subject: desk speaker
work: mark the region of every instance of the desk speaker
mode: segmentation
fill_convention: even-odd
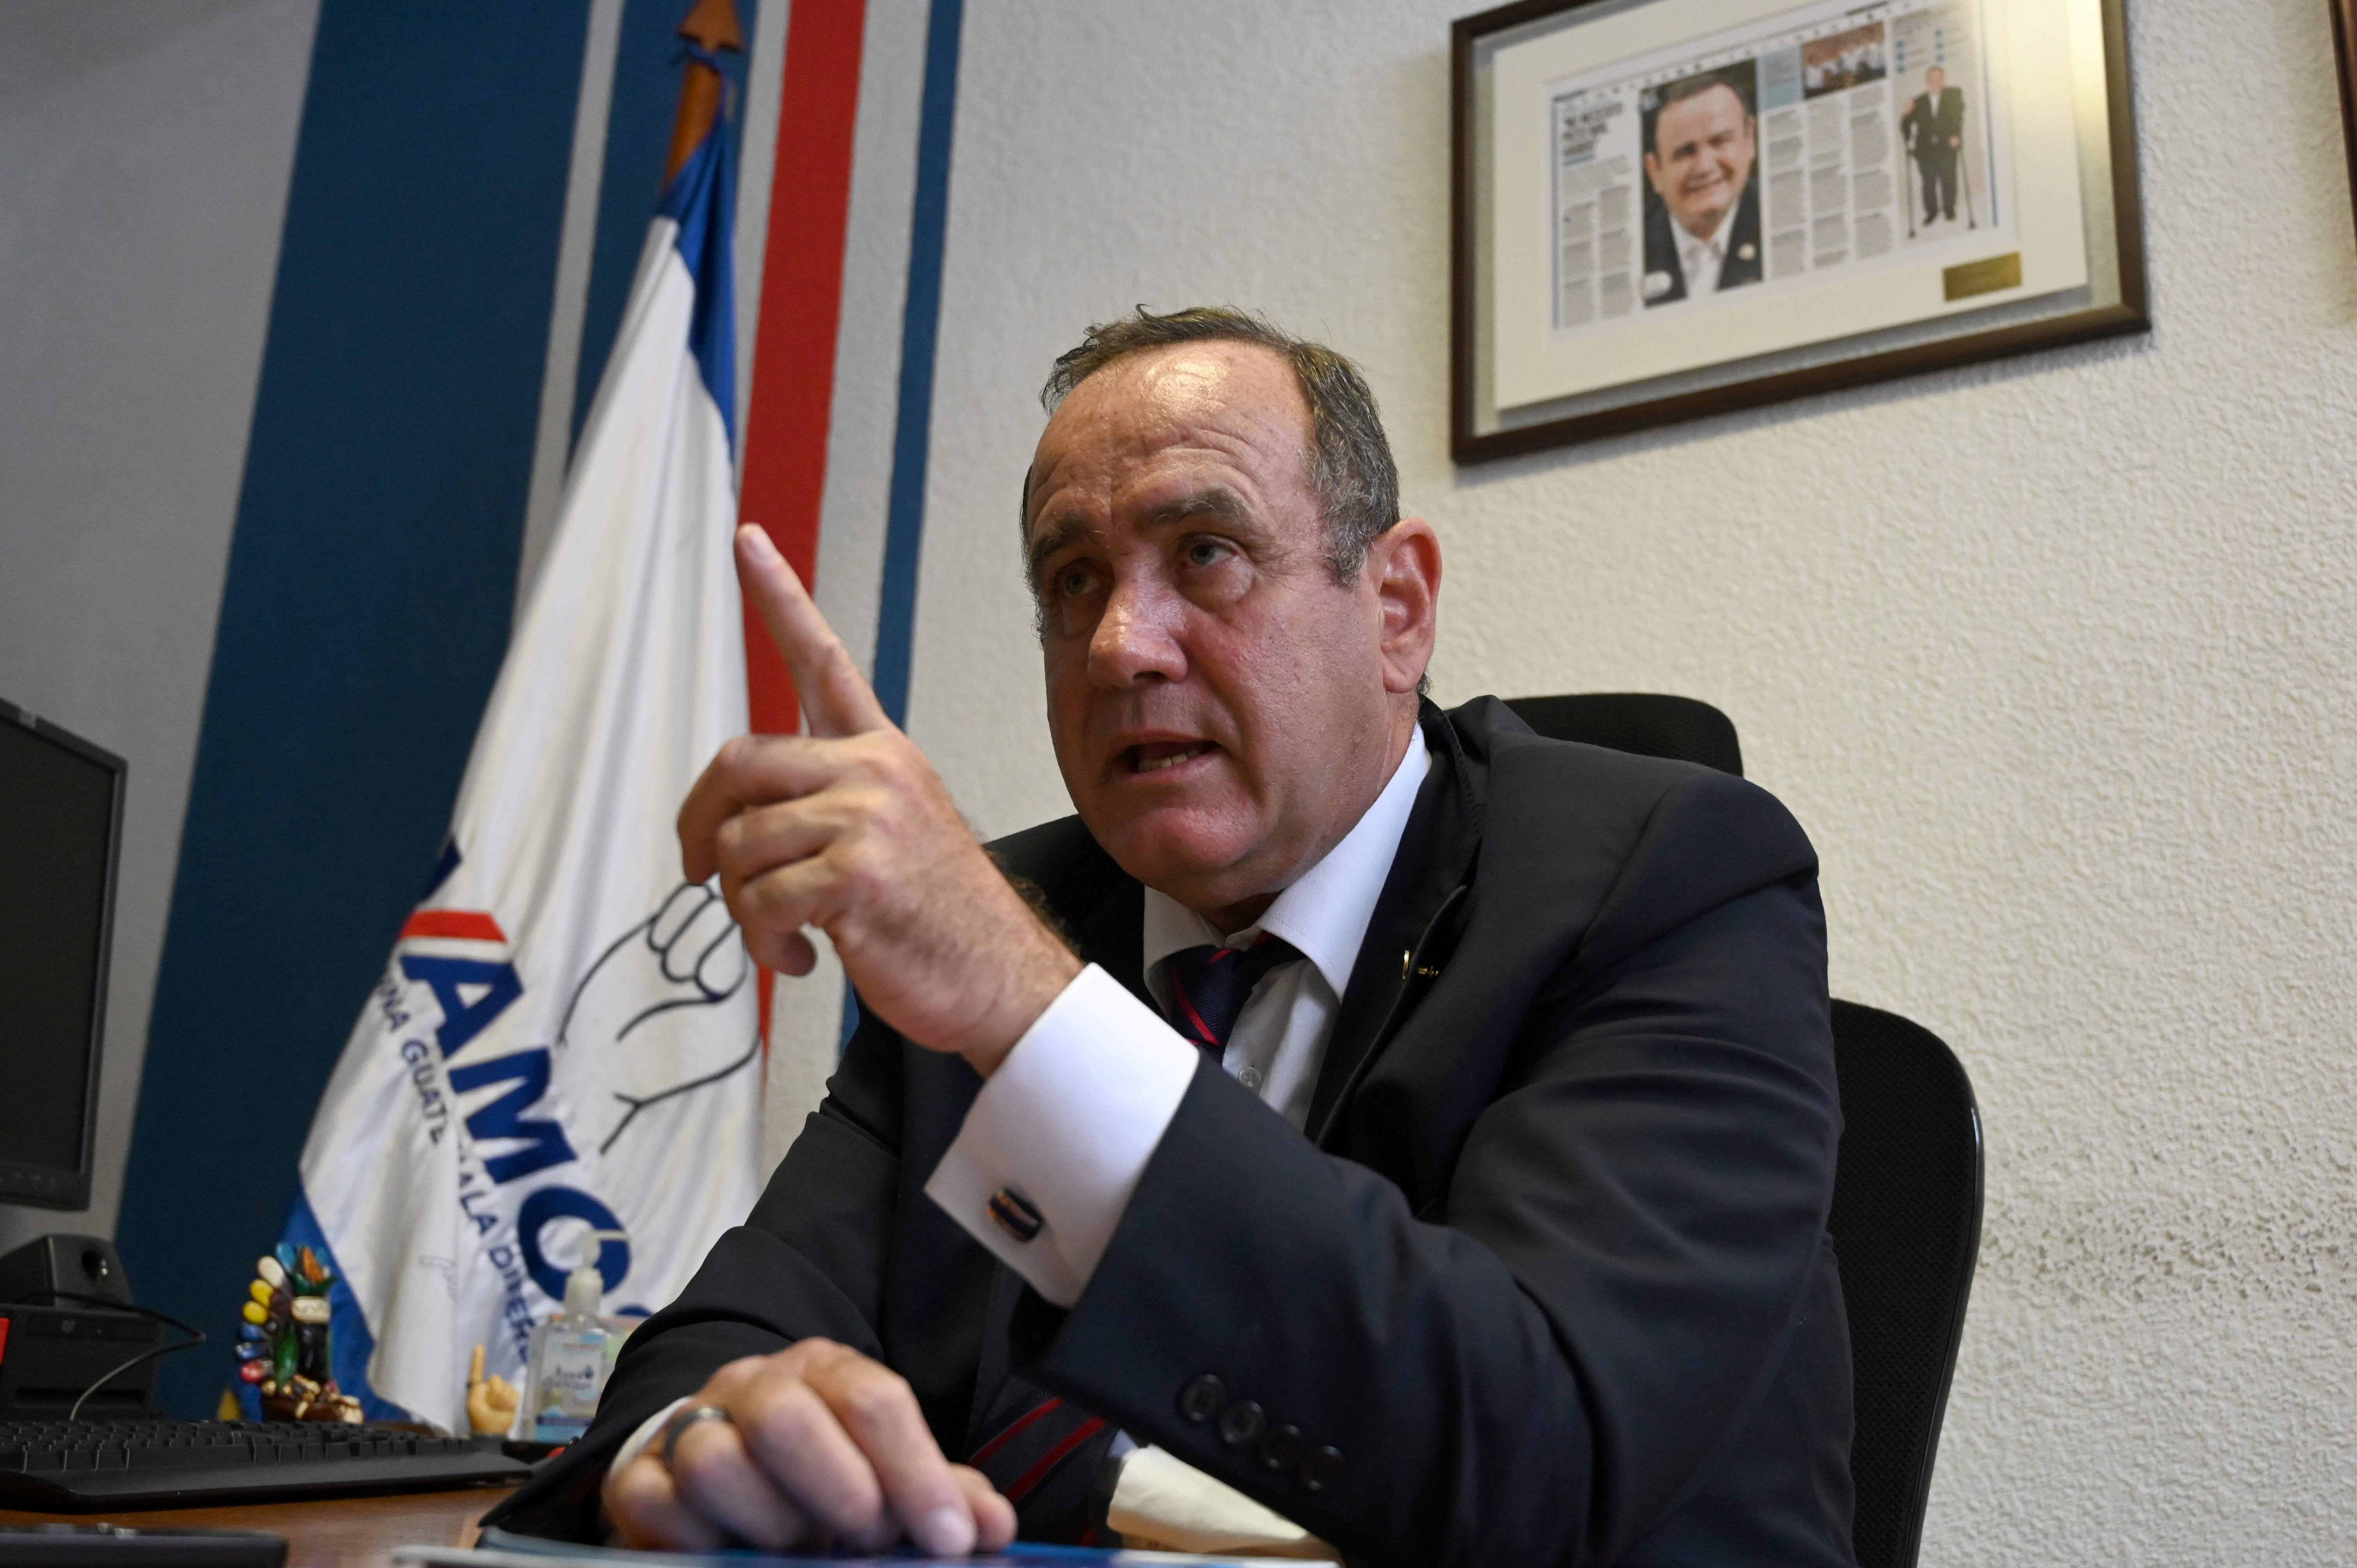
[[[122,1262],[112,1242],[99,1238],[53,1232],[0,1257],[0,1303],[31,1303],[66,1307],[113,1303],[130,1305],[133,1299]]]

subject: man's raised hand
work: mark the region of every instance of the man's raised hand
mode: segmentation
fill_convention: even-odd
[[[890,722],[851,658],[764,532],[748,524],[736,537],[739,579],[792,676],[809,731],[802,736],[743,736],[726,744],[690,792],[678,819],[685,876],[695,883],[714,873],[755,957],[787,974],[807,974],[816,959],[803,926],[824,929],[869,1007],[916,1045],[962,1053],[985,1076],[1082,967],[1079,961],[1038,918],[975,843],[928,760]]]

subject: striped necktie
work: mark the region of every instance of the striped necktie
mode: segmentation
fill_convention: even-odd
[[[1174,953],[1166,961],[1165,977],[1170,990],[1169,1017],[1178,1031],[1218,1060],[1222,1055],[1231,1034],[1255,986],[1273,968],[1302,957],[1298,950],[1282,939],[1265,932],[1244,948],[1220,947],[1205,944]]]
[[[966,1457],[1017,1509],[1020,1540],[1096,1544],[1093,1522],[1103,1519],[1102,1502],[1095,1498],[1097,1472],[1116,1434],[1109,1423],[1083,1408],[1043,1392],[1018,1378],[1009,1378],[982,1427],[990,1434]]]

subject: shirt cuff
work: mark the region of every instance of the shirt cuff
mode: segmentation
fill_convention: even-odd
[[[618,1475],[646,1450],[660,1434],[663,1423],[689,1402],[686,1396],[670,1402],[642,1423],[625,1442],[609,1462],[606,1473],[608,1477]],[[601,1488],[597,1514],[599,1530],[609,1546],[619,1548],[624,1544],[606,1510]]]
[[[1154,1150],[1173,1119],[1201,1055],[1101,967],[1092,964],[1071,982],[1021,1038],[979,1092],[958,1134],[926,1184],[925,1191],[950,1217],[1050,1302],[1069,1309],[1087,1284]],[[1021,1228],[1035,1214],[1039,1223],[1028,1240],[992,1217],[996,1197]]]
[[[663,1423],[689,1402],[687,1397],[681,1397],[665,1405],[644,1422],[618,1450],[608,1466],[608,1475],[618,1475],[649,1447],[660,1434]]]

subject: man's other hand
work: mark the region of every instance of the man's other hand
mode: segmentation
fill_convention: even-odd
[[[809,973],[816,956],[802,926],[824,929],[867,1004],[911,1042],[937,1050],[960,1052],[986,1077],[1082,965],[1033,912],[977,844],[924,755],[889,721],[853,660],[763,531],[748,524],[737,534],[738,577],[791,671],[805,718],[803,736],[743,736],[726,743],[690,792],[678,819],[686,879],[697,883],[717,871],[728,907],[759,961],[788,974]]]
[[[632,1548],[708,1550],[736,1540],[772,1551],[834,1546],[877,1552],[905,1539],[937,1556],[998,1550],[1013,1540],[1015,1509],[977,1470],[947,1463],[931,1435],[909,1385],[889,1369],[837,1343],[812,1337],[773,1355],[743,1359],[722,1368],[687,1404],[723,1408],[730,1419],[696,1421],[681,1431],[667,1465],[660,1438],[605,1481],[607,1515]]]

